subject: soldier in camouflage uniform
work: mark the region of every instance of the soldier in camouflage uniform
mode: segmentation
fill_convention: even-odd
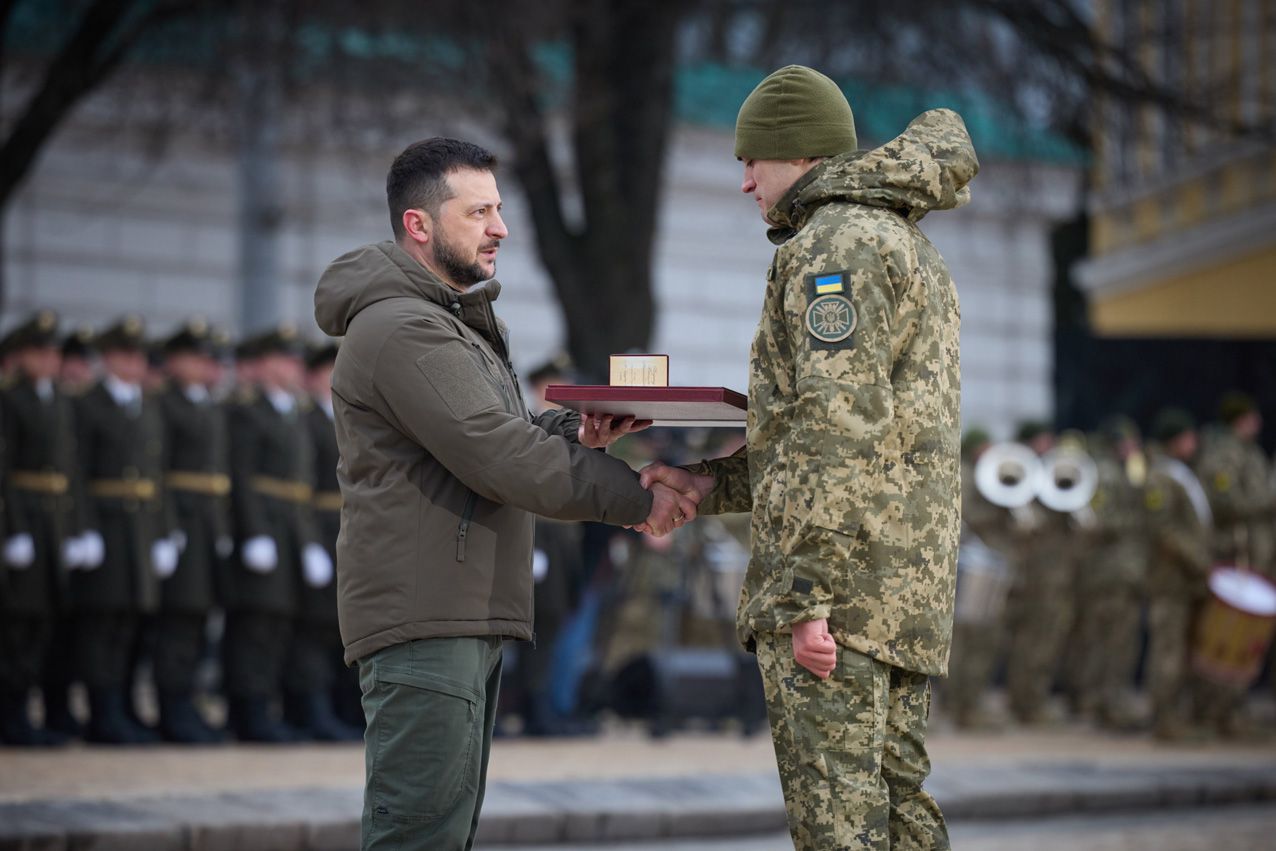
[[[1005,610],[985,621],[954,624],[953,641],[948,680],[943,693],[946,710],[959,728],[996,728],[1002,725],[1001,720],[988,714],[982,706],[984,696],[992,680],[996,663],[1005,643],[1006,635]],[[980,543],[1006,559],[1008,569],[1020,539],[1031,531],[1020,524],[1010,510],[994,504],[980,493],[974,482],[974,467],[990,444],[987,433],[973,428],[963,440],[962,491],[962,528]]]
[[[1034,517],[1032,534],[1021,538],[1016,555],[1015,581],[1008,604],[1009,643],[1006,662],[1006,685],[1009,708],[1016,719],[1024,724],[1033,725],[1059,720],[1053,712],[1049,700],[1074,615],[1074,529],[1068,515],[1048,510],[1038,502],[1028,507]],[[1039,423],[1026,423],[1018,431],[1017,438],[1042,456],[1055,447],[1053,431]]]
[[[1164,739],[1179,739],[1189,735],[1188,708],[1191,698],[1191,681],[1188,669],[1191,630],[1197,610],[1206,597],[1213,521],[1206,492],[1189,466],[1197,452],[1197,434],[1189,413],[1171,408],[1158,414],[1152,433],[1159,444],[1153,453],[1145,498],[1150,525],[1150,548],[1148,574],[1149,638],[1146,666],[1146,682],[1153,713],[1154,735]]]
[[[1078,709],[1102,726],[1121,730],[1134,722],[1129,693],[1138,659],[1140,639],[1140,615],[1147,565],[1147,532],[1144,490],[1146,472],[1137,425],[1125,417],[1113,417],[1102,427],[1102,451],[1095,453],[1099,480],[1091,505],[1097,522],[1095,549],[1085,568],[1078,573],[1078,621],[1072,651],[1079,654],[1076,685]]]
[[[55,385],[60,360],[55,313],[42,310],[7,336],[4,347],[15,357],[15,374],[0,396],[4,410],[2,435],[10,467],[4,471],[3,561],[0,565],[0,741],[15,745],[50,745],[65,742],[65,736],[51,729],[33,729],[28,714],[29,692],[42,684],[46,671],[47,655],[64,593],[66,557],[75,553],[74,487],[76,480],[71,404]]]
[[[857,152],[850,108],[834,82],[810,69],[791,65],[769,76],[745,101],[736,124],[736,153],[745,165],[743,191],[755,197],[777,245],[751,358],[747,447],[734,455],[680,469],[656,465],[644,471],[644,482],[664,481],[703,498],[702,513],[753,511],[752,554],[738,615],[739,636],[759,657],[793,842],[800,849],[949,847],[943,815],[922,784],[930,769],[925,744],[931,676],[946,674],[951,634],[960,505],[958,299],[945,263],[916,225],[926,213],[964,204],[979,164],[961,118],[947,109],[923,113],[896,139],[875,150]]]
[[[1220,425],[1205,442],[1195,470],[1208,495],[1215,522],[1211,549],[1216,563],[1270,574],[1276,528],[1273,524],[1273,508],[1276,504],[1269,465],[1265,453],[1257,441],[1262,429],[1262,417],[1253,400],[1244,394],[1234,392],[1226,395],[1220,405]],[[1241,714],[1246,690],[1214,684],[1208,691],[1208,698],[1202,707],[1207,721],[1226,736],[1243,733]]]

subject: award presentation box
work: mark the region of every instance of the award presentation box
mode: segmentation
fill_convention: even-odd
[[[545,391],[546,400],[588,415],[633,416],[637,419],[650,419],[655,426],[676,427],[744,427],[747,419],[747,398],[740,393],[720,387],[615,386],[550,385]]]

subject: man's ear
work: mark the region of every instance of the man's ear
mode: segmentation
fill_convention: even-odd
[[[433,222],[431,217],[421,209],[406,209],[402,215],[402,223],[405,235],[414,242],[424,245],[429,242],[432,235]]]

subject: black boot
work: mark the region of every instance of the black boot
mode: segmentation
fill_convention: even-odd
[[[260,697],[242,697],[230,699],[229,716],[229,727],[240,741],[277,744],[298,742],[304,739],[300,733],[287,724],[273,718],[270,713],[267,699]]]
[[[44,728],[46,733],[57,734],[69,738],[82,738],[84,734],[84,727],[74,716],[69,709],[68,687],[63,685],[45,687],[43,691],[45,714]]]
[[[158,738],[154,732],[131,721],[126,710],[126,704],[122,690],[117,688],[96,688],[89,691],[91,717],[85,733],[85,740],[93,743],[113,745],[143,745],[158,743]]]
[[[27,696],[23,691],[6,691],[0,693],[0,740],[6,744],[21,747],[38,747],[48,744],[41,731],[31,725],[27,705]]]
[[[328,692],[323,691],[303,693],[289,692],[285,698],[285,716],[290,723],[316,741],[337,742],[360,741],[363,737],[362,731],[341,721],[335,714]]]
[[[208,725],[200,715],[189,695],[177,693],[160,694],[160,733],[166,741],[182,744],[204,745],[221,743],[224,739],[222,734]]]

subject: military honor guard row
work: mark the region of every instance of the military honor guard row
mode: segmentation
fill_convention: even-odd
[[[81,330],[62,337],[57,316],[41,310],[0,341],[3,368],[0,515],[0,740],[9,745],[56,745],[74,738],[105,744],[141,744],[160,740],[207,745],[228,737],[260,742],[351,739],[359,736],[358,692],[341,665],[333,564],[340,508],[329,382],[335,347],[307,350],[293,328],[279,327],[235,346],[200,320],[190,320],[162,341],[147,340],[141,318],[129,316],[97,332]],[[225,702],[204,699],[218,671]],[[88,707],[69,696],[82,683]]]

